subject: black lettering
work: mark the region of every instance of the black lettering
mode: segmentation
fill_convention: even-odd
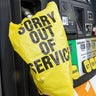
[[[60,49],[59,52],[61,58],[64,63],[65,61],[63,55]]]
[[[60,63],[59,59],[58,52],[55,52],[55,56],[52,55],[54,54],[50,54],[50,56],[56,65],[59,65]]]
[[[69,55],[68,48],[66,49],[65,47],[62,51],[65,59],[66,59],[67,62],[69,59]]]
[[[56,21],[54,17],[54,11],[52,11],[51,14],[47,14],[47,15],[51,20],[52,18],[52,20],[55,24]]]
[[[25,33],[25,31],[24,27],[20,27],[18,33],[21,35]]]
[[[48,36],[46,30],[43,28],[40,30],[41,29],[37,30],[42,40],[44,40],[48,39]],[[42,33],[41,31],[42,29]]]
[[[33,43],[38,43],[40,40],[38,35],[35,31],[31,31],[33,32],[29,32],[31,33],[29,34],[31,39]]]
[[[90,65],[90,63],[86,65],[86,67],[88,70],[91,66]]]
[[[36,68],[32,68],[35,66],[31,63],[28,64],[31,69],[36,73],[37,73],[35,69]]]
[[[73,70],[72,72],[73,74],[79,71],[76,70]]]
[[[41,70],[42,64],[40,62],[39,58],[38,60],[35,60],[34,63],[36,68],[39,74],[40,73],[42,72],[45,71],[43,67]]]
[[[40,16],[40,18],[44,26],[46,26],[50,24],[49,20],[48,20],[47,16]]]
[[[41,58],[42,61],[47,71],[48,68],[49,70],[48,66],[51,68],[53,68],[53,66],[51,62],[50,63],[50,58],[47,56],[45,56]]]
[[[51,39],[50,40],[49,38],[48,43],[50,47],[51,51],[54,51],[54,47],[53,46],[57,44],[55,43],[53,38]]]
[[[47,54],[51,51],[50,50],[46,42],[42,42],[39,44],[40,50],[41,48],[42,53],[46,55]]]
[[[30,31],[33,30],[33,26],[31,21],[29,20],[28,20],[24,22],[24,27],[25,25],[26,30]]]
[[[39,19],[37,18],[32,18],[32,21],[36,29],[37,28],[39,27],[37,26],[42,27],[42,25]]]
[[[46,30],[47,28],[53,38],[54,34],[51,28],[53,26],[51,25],[49,26],[48,27],[47,25]]]

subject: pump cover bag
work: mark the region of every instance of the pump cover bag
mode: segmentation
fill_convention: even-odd
[[[9,37],[12,45],[14,49],[23,59],[30,67],[30,71],[33,77],[35,83],[37,87],[40,94],[45,94],[49,96],[74,96],[73,91],[73,85],[71,75],[71,65],[70,54],[66,36],[65,33],[64,26],[63,28],[62,22],[60,18],[58,10],[56,5],[55,2],[50,2],[45,9],[41,11],[36,13],[35,15],[30,18],[24,18],[20,24],[13,24],[11,21],[9,31]]]

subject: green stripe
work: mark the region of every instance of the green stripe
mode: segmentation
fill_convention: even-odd
[[[76,65],[79,72],[78,64],[77,51],[76,44],[76,40],[69,40],[68,43],[70,48],[71,54],[72,65]]]

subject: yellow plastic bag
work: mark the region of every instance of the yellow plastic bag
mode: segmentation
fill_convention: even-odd
[[[14,49],[25,61],[30,67],[30,71],[33,77],[35,83],[38,89],[40,94],[45,94],[49,96],[74,96],[73,88],[73,84],[71,76],[71,62],[70,58],[69,49],[66,36],[65,33],[59,14],[56,4],[54,2],[50,2],[45,9],[37,13],[33,16],[30,18],[26,18],[19,24],[13,24],[12,22],[10,23],[9,36],[11,42]]]

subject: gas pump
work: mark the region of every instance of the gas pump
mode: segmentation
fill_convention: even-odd
[[[12,49],[12,47],[9,42],[8,33],[9,22],[12,21],[15,23],[20,23],[23,18],[28,16],[28,18],[37,12],[45,8],[47,3],[50,1],[54,1],[57,3],[61,17],[63,24],[65,28],[68,39],[73,40],[71,39],[85,38],[91,36],[92,36],[92,25],[93,15],[92,11],[90,7],[90,0],[0,0],[0,30],[1,28],[0,35],[0,44],[3,46],[0,46],[0,50],[1,70],[1,81],[2,85],[1,86],[2,90],[2,95],[0,93],[0,96],[21,96],[39,96],[37,89],[32,81],[32,76],[31,78],[28,72],[28,70],[29,70],[25,63]]]
[[[66,33],[68,37],[68,39],[72,39],[85,38],[89,36],[92,36],[92,29],[93,15],[92,10],[90,4],[90,0],[62,0],[59,2],[60,6],[60,12],[62,20],[63,23],[66,31]]]

